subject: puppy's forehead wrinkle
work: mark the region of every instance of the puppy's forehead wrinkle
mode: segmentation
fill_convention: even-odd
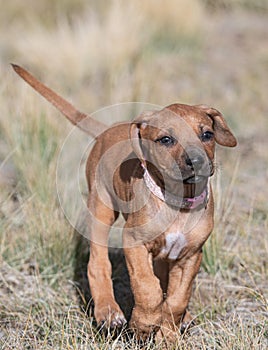
[[[177,104],[175,105],[171,105],[171,109],[167,107],[160,111],[154,113],[146,122],[146,127],[153,127],[159,129],[159,132],[165,132],[170,134],[187,133],[187,130],[192,131],[193,129],[196,133],[200,132],[200,123],[204,126],[212,127],[213,122],[207,115],[204,111],[194,106],[181,105]]]
[[[176,114],[183,116],[193,114],[200,114],[204,111],[198,106],[194,105],[188,105],[179,103],[175,103],[163,108],[170,111]]]
[[[176,134],[179,132],[187,132],[187,130],[193,130],[192,125],[192,123],[186,122],[188,121],[183,118],[179,116],[172,113],[166,116],[159,114],[158,117],[152,119],[146,123],[146,129],[150,130],[161,133],[172,134]]]

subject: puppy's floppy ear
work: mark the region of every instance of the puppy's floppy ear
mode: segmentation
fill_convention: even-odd
[[[208,106],[204,105],[198,105],[199,108],[205,111],[207,115],[211,118],[213,122],[213,126],[215,134],[215,139],[217,143],[223,146],[232,147],[236,146],[237,142],[237,141],[235,137],[232,133],[227,124],[224,118],[221,113],[217,110]]]
[[[146,161],[143,152],[141,145],[141,133],[146,127],[147,126],[151,116],[153,115],[155,111],[147,111],[145,112],[144,112],[136,118],[135,119],[131,124],[130,129],[130,138],[133,150],[144,166],[146,165]]]

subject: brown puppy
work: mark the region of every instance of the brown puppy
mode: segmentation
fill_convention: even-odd
[[[88,266],[88,276],[92,295],[95,305],[95,316],[98,323],[104,322],[111,327],[121,327],[126,321],[114,297],[111,275],[111,265],[108,258],[108,236],[110,228],[116,220],[121,211],[125,220],[123,236],[123,246],[135,301],[130,324],[140,337],[145,338],[152,332],[157,333],[157,337],[167,336],[171,338],[177,326],[182,325],[191,320],[190,314],[186,311],[191,293],[193,281],[199,269],[202,257],[202,247],[213,229],[213,197],[209,179],[214,174],[214,159],[215,143],[229,147],[236,146],[236,140],[219,111],[204,105],[191,106],[180,104],[173,104],[159,111],[144,112],[131,123],[118,124],[106,130],[105,126],[79,111],[20,67],[13,65],[14,70],[35,89],[59,109],[71,122],[90,134],[96,136],[96,142],[88,158],[86,170],[89,192],[88,202],[90,233],[90,260]]]

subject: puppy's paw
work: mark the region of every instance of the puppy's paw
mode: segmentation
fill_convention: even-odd
[[[125,317],[122,311],[117,309],[113,309],[110,307],[106,307],[99,310],[95,310],[95,316],[97,323],[98,324],[100,328],[110,329],[114,330],[115,329],[123,328],[126,324],[127,322]]]
[[[123,314],[124,313],[120,313],[116,312],[118,313],[113,314],[112,319],[110,322],[110,328],[112,329],[119,328],[123,328],[126,324],[127,322]]]
[[[161,320],[161,312],[157,311],[150,313],[146,310],[146,312],[143,310],[139,308],[135,307],[133,310],[131,319],[130,324],[130,329],[131,327],[134,331],[138,340],[146,341],[147,340],[157,332],[160,326]]]
[[[162,324],[160,328],[157,332],[155,338],[155,342],[159,347],[161,344],[162,348],[166,349],[165,348],[166,345],[167,347],[172,344],[179,342],[181,336],[180,333],[179,329],[175,326],[170,327],[170,324]]]
[[[182,335],[188,331],[190,327],[194,325],[194,322],[192,317],[190,313],[186,310],[179,320],[175,324],[174,320],[167,315],[162,317],[162,324],[155,337],[155,340],[157,344],[175,344],[175,343],[180,341]]]

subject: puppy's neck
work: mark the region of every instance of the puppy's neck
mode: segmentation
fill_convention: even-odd
[[[183,184],[183,181],[177,181],[169,190],[168,186],[163,184],[163,178],[159,172],[155,167],[147,166],[151,170],[151,174],[146,166],[142,164],[142,167],[144,171],[143,177],[145,184],[150,191],[157,197],[168,204],[172,206],[178,207],[182,209],[195,209],[201,207],[206,207],[208,200],[209,194],[209,190],[208,181],[205,182],[205,188],[203,184],[203,189],[200,194],[196,194],[196,184]]]

